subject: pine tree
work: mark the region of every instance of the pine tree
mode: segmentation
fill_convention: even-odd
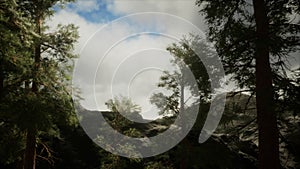
[[[205,17],[208,24],[208,36],[210,40],[214,42],[218,53],[222,59],[226,73],[232,75],[234,80],[236,80],[240,88],[247,88],[256,95],[256,101],[259,135],[259,168],[279,168],[279,142],[276,115],[274,105],[275,94],[278,94],[282,88],[274,88],[282,82],[277,81],[277,77],[287,80],[290,85],[294,86],[286,74],[288,66],[286,65],[290,53],[299,49],[300,32],[299,21],[292,16],[294,15],[299,16],[300,10],[298,1],[288,0],[270,1],[272,0],[257,0],[249,1],[243,0],[226,2],[224,1],[213,1],[199,0],[195,3],[201,7],[201,12]]]
[[[22,12],[18,10],[18,5],[16,1],[8,0],[0,1],[0,46],[1,44],[0,53],[0,125],[1,138],[0,140],[1,158],[0,162],[7,164],[12,163],[19,158],[20,149],[23,148],[24,135],[18,126],[15,120],[15,115],[13,114],[11,109],[14,101],[17,99],[14,95],[18,97],[18,95],[24,92],[20,87],[26,78],[26,71],[30,63],[30,59],[27,50],[30,46],[27,42],[31,40],[31,36],[28,30],[27,24],[29,23],[27,18],[22,17]]]
[[[204,39],[197,35],[189,34],[189,36],[183,38],[180,42],[169,45],[167,49],[174,58],[175,59],[171,60],[172,64],[179,67],[179,69],[172,72],[166,71],[164,73],[160,78],[160,81],[157,87],[161,87],[171,91],[171,95],[166,95],[162,93],[155,93],[150,99],[151,103],[156,105],[161,111],[159,112],[162,114],[170,112],[173,112],[175,115],[179,113],[181,108],[183,110],[184,104],[191,98],[184,98],[184,91],[187,90],[190,92],[191,97],[195,97],[199,99],[194,104],[204,103],[208,103],[210,100],[212,91],[211,90],[210,82],[208,70],[212,77],[219,78],[217,73],[213,73],[212,69],[212,65],[208,65],[204,66],[202,59],[212,60],[207,62],[210,63],[214,63],[211,61],[216,59],[217,55],[216,53],[209,45]],[[197,53],[202,55],[198,56],[194,50],[197,50]]]
[[[37,154],[36,150],[39,136],[46,133],[51,133],[48,131],[54,131],[58,132],[57,125],[67,123],[73,123],[75,120],[71,97],[70,76],[73,64],[72,59],[76,57],[73,51],[73,46],[78,37],[77,31],[75,26],[71,24],[66,26],[58,25],[57,30],[53,32],[48,32],[45,23],[46,18],[51,16],[54,13],[52,7],[58,3],[63,4],[70,1],[58,0],[32,0],[28,1],[11,1],[0,2],[2,8],[8,7],[8,10],[1,13],[1,20],[10,19],[16,19],[8,16],[13,12],[20,18],[24,18],[24,20],[12,20],[21,25],[15,29],[23,30],[24,34],[20,34],[11,27],[5,32],[4,36],[16,36],[21,38],[6,39],[8,43],[3,46],[10,48],[13,43],[27,45],[15,51],[3,51],[1,59],[9,58],[8,62],[1,62],[1,69],[2,85],[6,102],[1,105],[1,114],[5,115],[7,119],[18,126],[18,128],[26,134],[26,140],[23,164],[23,169],[34,169],[36,165],[36,160]],[[8,66],[12,62],[20,71],[10,72]],[[8,20],[4,23],[11,25],[11,21]],[[12,90],[4,90],[10,88]]]

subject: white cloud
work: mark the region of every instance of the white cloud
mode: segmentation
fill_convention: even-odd
[[[96,10],[100,9],[99,8],[99,5],[97,0],[80,0],[76,3],[75,3],[73,7],[75,8],[72,8],[76,11],[85,12],[90,12]]]
[[[199,7],[195,5],[195,0],[165,0],[161,1],[155,0],[144,0],[140,1],[122,0],[106,0],[108,3],[108,9],[112,11],[113,13],[123,15],[135,13],[146,12],[161,12],[170,14],[175,15],[179,17],[181,17],[191,22],[201,29],[205,29],[203,18],[198,12],[200,9]]]
[[[78,54],[84,45],[93,34],[94,33],[100,28],[106,24],[102,23],[91,23],[86,20],[82,17],[77,14],[76,12],[69,9],[65,9],[56,13],[47,23],[51,28],[49,29],[52,29],[57,26],[55,25],[61,24],[65,25],[70,24],[74,24],[74,25],[79,27],[79,33],[80,37],[76,46],[75,51]]]
[[[160,75],[159,70],[172,69],[169,62],[170,56],[165,50],[168,44],[177,40],[170,37],[180,38],[184,35],[196,29],[188,25],[185,21],[169,15],[147,15],[133,16],[114,23],[107,26],[103,23],[93,23],[78,15],[78,11],[90,12],[99,9],[96,1],[88,1],[80,0],[74,5],[77,8],[66,8],[56,13],[52,19],[47,23],[52,27],[60,23],[65,24],[73,23],[79,27],[80,40],[76,47],[75,53],[81,53],[76,66],[75,79],[75,83],[77,87],[81,88],[82,96],[85,100],[82,101],[83,106],[90,109],[105,109],[104,102],[113,97],[110,88],[114,88],[113,95],[126,94],[130,79],[132,83],[129,89],[130,95],[135,102],[143,106],[143,110],[152,110],[145,112],[144,117],[150,118],[157,116],[153,113],[153,108],[148,102],[151,92],[157,90],[156,84]],[[194,6],[194,1],[172,1],[172,3],[167,1],[156,2],[148,0],[142,2],[117,0],[109,5],[108,9],[116,15],[121,15],[131,14],[137,12],[164,12],[184,18],[199,25],[197,10]],[[132,37],[127,37],[144,31],[149,31],[166,34],[168,36],[160,36],[153,34],[136,35]],[[123,39],[120,43],[115,43]],[[108,52],[106,57],[103,55]],[[94,81],[95,83],[95,92],[94,89]],[[115,80],[112,81],[114,75]],[[140,71],[140,74],[135,74]]]
[[[128,90],[133,101],[143,106],[143,116],[147,118],[152,118],[157,115],[152,112],[156,111],[148,102],[149,97],[154,90],[158,91],[155,84],[160,76],[159,69],[172,69],[168,61],[171,57],[165,52],[163,52],[167,45],[177,40],[171,37],[180,37],[196,30],[196,28],[188,24],[185,19],[204,31],[205,27],[203,18],[198,12],[200,7],[195,7],[195,0],[165,0],[161,1],[157,0],[97,0],[78,0],[75,4],[70,7],[57,12],[52,19],[48,23],[52,28],[59,24],[68,24],[72,23],[79,26],[80,39],[75,49],[75,53],[80,53],[80,57],[77,63],[75,81],[76,86],[81,88],[82,96],[85,100],[82,101],[83,106],[90,109],[106,109],[104,102],[112,98],[111,87],[113,87],[113,95],[121,94],[126,95]],[[97,10],[108,10],[108,15],[123,16],[143,12],[158,12],[157,14],[132,15],[120,21],[114,23],[109,26],[105,26],[106,23],[92,23],[77,13],[89,13]],[[125,39],[121,43],[115,44],[120,40],[136,33],[144,31],[162,33],[168,36],[159,36],[152,34],[139,35]],[[100,3],[107,3],[107,9],[100,9]],[[297,64],[292,66],[299,66],[299,56],[295,58]],[[230,91],[235,84],[231,84],[228,88],[224,89]],[[102,56],[111,48],[105,58]],[[159,14],[159,12],[170,14],[169,15]],[[102,18],[106,18],[106,16],[96,16]],[[176,18],[177,17],[183,18],[183,20]],[[98,12],[90,14],[96,15]],[[95,15],[90,17],[95,19]],[[94,89],[94,80],[95,82],[95,92]]]

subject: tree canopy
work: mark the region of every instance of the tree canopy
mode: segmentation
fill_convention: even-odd
[[[240,88],[248,88],[256,97],[256,103],[259,134],[259,150],[260,168],[279,168],[279,136],[277,128],[277,124],[274,97],[276,95],[286,94],[289,89],[285,88],[281,88],[279,84],[284,80],[288,86],[295,86],[290,88],[299,88],[299,84],[294,83],[294,79],[287,75],[287,71],[292,72],[289,68],[288,63],[291,53],[299,50],[299,42],[300,38],[299,33],[300,29],[299,24],[299,2],[295,1],[281,0],[283,1],[260,0],[246,1],[242,0],[229,2],[221,1],[213,1],[199,0],[195,3],[202,8],[200,12],[204,15],[209,28],[208,33],[209,39],[214,42],[218,53],[224,64],[225,71],[229,74],[232,74],[232,79],[236,80]],[[293,97],[285,95],[284,99]]]
[[[89,110],[79,105],[80,116],[76,119],[71,94],[72,87],[70,83],[74,59],[78,56],[73,50],[79,36],[75,24],[62,25],[49,29],[45,21],[52,17],[57,7],[63,7],[72,0],[0,0],[0,158],[0,168],[7,169],[17,168],[28,169],[42,168],[55,169],[71,168],[76,169],[93,169],[97,168],[110,169],[126,168],[163,169],[229,169],[277,168],[292,169],[300,168],[300,120],[299,116],[300,102],[300,66],[293,67],[288,63],[293,62],[293,54],[299,52],[300,32],[300,3],[296,0],[251,0],[224,1],[197,0],[196,5],[204,16],[208,27],[207,31],[208,39],[204,39],[197,35],[189,34],[176,43],[170,44],[166,49],[173,57],[172,63],[179,69],[164,72],[157,86],[166,89],[168,93],[157,93],[152,96],[150,101],[158,107],[162,116],[154,121],[146,120],[140,115],[141,107],[128,98],[123,96],[112,98],[105,103],[109,111]],[[96,134],[103,132],[102,124],[90,124],[92,120],[96,122],[100,112],[108,124],[118,132],[130,137],[145,138],[163,134],[167,129],[180,130],[179,126],[173,126],[180,112],[188,114],[195,110],[196,105],[200,105],[195,125],[180,143],[165,153],[152,157],[141,159],[130,159],[111,154],[95,144],[106,136]],[[210,70],[219,71],[212,65],[205,65],[202,59],[213,60],[220,57],[227,75],[236,82],[239,90],[227,93],[225,110],[218,128],[205,143],[199,145],[198,138],[210,108],[213,95],[210,78],[219,75]],[[139,147],[123,145],[121,138],[114,149],[127,149],[129,153]],[[89,124],[88,128],[82,128],[77,121]],[[198,57],[195,48],[204,56]],[[92,138],[86,129],[91,129]],[[176,138],[175,133],[168,138]],[[190,79],[191,74],[195,81]],[[169,144],[166,138],[165,144]]]
[[[15,158],[23,159],[23,168],[33,169],[36,165],[36,144],[42,147],[43,141],[39,139],[44,135],[53,134],[58,135],[58,130],[57,125],[62,124],[70,124],[76,121],[74,115],[70,92],[71,88],[68,81],[72,68],[72,59],[77,56],[72,52],[74,43],[77,41],[78,36],[75,25],[58,26],[55,32],[49,32],[44,20],[53,13],[52,7],[59,2],[63,3],[68,1],[47,1],[43,0],[21,1],[15,1],[1,1],[1,33],[4,38],[1,38],[1,91],[1,99],[0,114],[2,125],[12,125],[16,127],[12,132],[19,131],[18,137],[23,138],[26,143],[20,147],[24,153],[24,158],[19,154],[14,154]]]

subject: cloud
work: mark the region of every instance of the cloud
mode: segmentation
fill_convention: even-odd
[[[128,90],[133,100],[144,108],[142,110],[153,110],[144,112],[143,117],[152,118],[158,115],[153,113],[154,109],[149,103],[149,97],[153,91],[158,90],[156,85],[161,74],[161,70],[170,70],[175,68],[170,65],[169,61],[172,57],[165,49],[170,44],[179,40],[175,38],[181,37],[196,29],[194,26],[187,25],[187,21],[177,18],[177,16],[188,20],[199,26],[203,23],[199,21],[200,19],[193,1],[164,1],[154,1],[146,0],[142,2],[138,1],[115,0],[91,1],[79,0],[74,4],[55,13],[54,17],[46,23],[52,28],[59,24],[74,24],[79,27],[79,32],[80,38],[75,48],[75,52],[80,54],[80,58],[77,60],[76,69],[74,73],[74,84],[81,89],[81,94],[84,99],[81,103],[85,107],[91,109],[106,109],[104,102],[113,97],[120,94],[126,95]],[[161,14],[157,13],[155,14],[133,15],[111,23],[100,19],[108,16],[124,16],[137,12],[159,12],[171,14],[172,15]],[[108,12],[97,16],[99,19],[95,19],[96,11],[102,11]],[[88,18],[91,17],[99,22],[93,22]],[[107,3],[104,5],[98,5],[101,3]],[[113,94],[110,92],[113,87]]]
[[[163,36],[143,35],[136,35],[138,36],[127,39],[125,38],[132,33],[132,31],[128,25],[118,24],[112,29],[109,27],[102,29],[93,36],[88,42],[81,54],[81,57],[76,68],[80,71],[78,77],[91,84],[93,84],[95,80],[96,90],[96,100],[94,103],[98,102],[98,106],[103,110],[103,103],[114,96],[121,95],[127,95],[126,91],[131,80],[135,78],[136,73],[141,72],[137,77],[144,79],[135,85],[152,90],[153,86],[157,84],[160,75],[156,74],[156,80],[154,76],[146,76],[148,75],[143,73],[145,68],[150,68],[150,71],[158,69],[166,70],[171,67],[169,61],[171,57],[168,52],[165,51],[167,45],[175,41],[174,40]],[[143,96],[146,103],[149,93],[142,93],[144,92],[137,93],[135,92],[132,98],[140,98]],[[86,88],[86,92],[92,95],[94,91],[92,87]],[[93,96],[87,98],[89,103],[93,103]],[[111,94],[111,87],[113,91]]]
[[[70,5],[70,8],[77,12],[91,12],[97,10],[99,10],[100,4],[99,6],[99,1],[95,0],[79,0],[79,1]]]
[[[153,0],[133,1],[127,0],[106,0],[107,4],[107,8],[112,12],[118,15],[124,15],[143,12],[161,12],[170,14],[175,15],[179,17],[181,17],[191,22],[201,29],[205,29],[206,27],[204,23],[204,18],[197,12],[201,9],[195,5],[195,1],[193,0],[165,0],[161,1]]]

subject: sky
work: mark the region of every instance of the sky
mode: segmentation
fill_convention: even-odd
[[[79,58],[76,61],[73,77],[73,82],[74,86],[80,89],[83,100],[81,102],[82,106],[88,109],[95,110],[106,110],[107,108],[104,103],[109,99],[120,95],[129,97],[136,103],[142,107],[142,116],[147,119],[152,119],[157,117],[157,110],[154,105],[150,104],[149,99],[152,94],[156,92],[166,92],[162,89],[156,86],[162,73],[165,69],[169,71],[179,69],[169,62],[173,57],[166,51],[166,47],[172,43],[177,42],[190,33],[200,34],[204,37],[202,30],[205,28],[202,16],[198,12],[200,7],[196,7],[194,0],[145,0],[141,1],[137,0],[78,0],[74,3],[71,3],[62,9],[55,7],[56,12],[47,22],[51,29],[60,24],[74,24],[79,27],[79,33],[80,37],[75,47],[75,53],[79,54]]]
[[[104,103],[108,100],[121,95],[131,98],[136,103],[142,107],[142,116],[147,119],[153,119],[158,117],[156,107],[150,104],[149,99],[152,94],[156,92],[165,92],[163,89],[156,87],[162,72],[166,70],[170,71],[179,69],[169,62],[173,58],[165,48],[172,43],[177,42],[190,33],[198,34],[204,38],[206,38],[202,31],[206,28],[203,17],[198,12],[200,8],[195,5],[195,0],[78,0],[74,3],[71,3],[62,9],[55,7],[56,12],[47,22],[51,29],[54,29],[57,24],[74,24],[79,27],[79,33],[80,37],[74,51],[79,57],[76,61],[73,77],[73,85],[80,89],[83,100],[81,102],[82,106],[91,110],[106,110],[107,108]],[[232,90],[234,84],[231,83],[223,90],[228,91]]]

